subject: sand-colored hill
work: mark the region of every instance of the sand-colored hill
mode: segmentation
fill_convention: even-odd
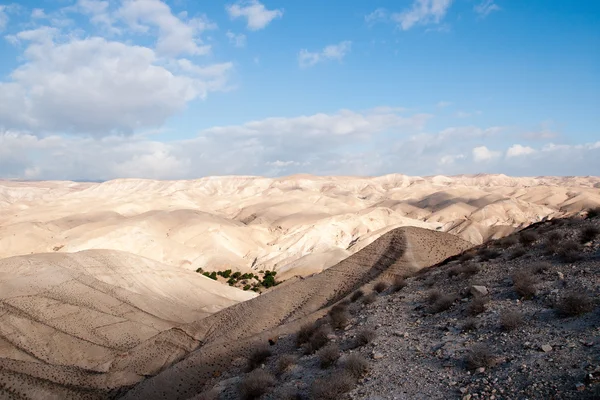
[[[205,318],[199,317],[191,323],[178,325],[145,339],[136,338],[109,350],[104,336],[97,330],[110,325],[112,321],[101,321],[100,315],[108,320],[104,297],[97,295],[104,310],[96,311],[94,297],[61,299],[54,313],[51,308],[30,305],[26,313],[11,311],[2,317],[17,318],[35,325],[43,318],[42,329],[55,328],[56,332],[31,339],[32,344],[24,352],[54,350],[54,358],[35,359],[15,355],[18,349],[0,359],[0,389],[19,395],[37,398],[53,396],[60,398],[109,398],[146,377],[159,374],[134,390],[130,398],[184,398],[195,393],[194,389],[219,369],[227,366],[233,357],[246,354],[251,350],[253,341],[273,329],[290,330],[306,319],[315,319],[328,307],[360,287],[392,274],[408,274],[469,248],[471,244],[453,235],[420,228],[409,227],[392,230],[348,258],[321,273],[302,279],[291,280],[255,298],[232,306]],[[170,306],[180,306],[180,320],[185,319],[183,302],[187,302],[187,313],[197,312],[190,303],[194,295],[184,288],[199,285],[197,281],[187,283],[167,281],[164,275],[156,279],[140,278],[133,282],[120,275],[109,274],[105,276],[97,271],[105,271],[109,260],[104,251],[92,251],[67,256],[58,254],[20,257],[7,259],[20,274],[41,257],[52,266],[72,262],[74,271],[94,271],[96,278],[106,283],[120,282],[125,287],[132,285],[141,294],[161,292],[166,299],[154,314],[145,321],[150,325],[155,321],[167,322],[163,313],[176,313]],[[41,273],[39,282],[26,277],[19,282],[27,288],[32,287],[30,298],[45,298],[37,287],[46,281]],[[136,297],[123,297],[126,303],[148,310],[151,305]],[[74,346],[81,337],[92,351],[88,360],[83,357],[84,346]],[[76,369],[68,367],[66,350],[73,346],[72,357],[76,357]],[[195,276],[204,283],[205,278],[188,271],[189,278]],[[88,320],[91,314],[98,315],[98,323]],[[55,272],[57,283],[66,278]],[[10,286],[16,291],[19,283],[13,280]],[[139,323],[140,316],[133,318],[130,324]],[[128,328],[118,331],[125,335],[132,330]],[[245,293],[236,289],[230,289],[231,293]],[[88,318],[75,321],[81,314]],[[176,292],[168,293],[168,288],[176,288]],[[122,313],[136,315],[130,310]],[[172,363],[180,360],[184,360],[170,367]],[[158,286],[149,287],[151,281]],[[204,311],[200,300],[199,310]],[[102,342],[102,346],[90,342]]]
[[[295,176],[273,179],[258,177],[212,177],[188,181],[163,181],[123,179],[99,183],[0,181],[0,258],[43,252],[72,252],[90,249],[112,249],[140,255],[162,263],[187,269],[256,271],[274,269],[290,275],[293,268],[300,274],[320,271],[335,264],[341,257],[355,252],[388,230],[400,226],[417,226],[452,233],[476,244],[546,218],[569,215],[600,204],[600,177],[563,177],[515,178],[499,175],[412,177],[396,174],[372,178]]]

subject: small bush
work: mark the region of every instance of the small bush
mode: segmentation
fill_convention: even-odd
[[[342,364],[343,370],[347,372],[357,380],[368,372],[368,363],[366,359],[361,356],[357,354],[351,354],[343,358]]]
[[[467,332],[475,330],[478,328],[478,323],[476,319],[474,318],[467,318],[461,327],[461,331],[463,332]]]
[[[474,257],[474,253],[470,250],[461,255],[458,259],[461,262],[465,262],[473,259]]]
[[[475,297],[470,303],[467,308],[467,313],[472,316],[478,315],[482,313],[486,310],[487,299],[483,297]]]
[[[275,377],[268,372],[262,369],[257,369],[247,374],[241,382],[239,388],[239,392],[242,399],[247,400],[257,399],[261,396],[269,391],[271,387],[275,385],[276,381]]]
[[[314,323],[307,323],[309,324],[304,324],[298,331],[296,334],[296,346],[299,347],[310,340],[311,337],[316,330],[318,326]]]
[[[264,363],[272,354],[271,350],[265,346],[261,346],[253,351],[250,356],[248,360],[248,370],[252,370],[258,367]]]
[[[535,295],[537,291],[536,286],[536,280],[532,274],[528,271],[520,271],[512,275],[513,286],[516,293],[521,297],[527,299],[531,299]]]
[[[366,328],[360,331],[359,331],[355,339],[355,347],[360,347],[365,345],[371,342],[375,339],[377,335],[375,331],[372,329]]]
[[[561,261],[569,263],[578,261],[583,258],[582,252],[583,250],[580,244],[574,241],[570,240],[563,243],[558,251],[558,255]]]
[[[465,275],[466,277],[470,277],[475,275],[479,273],[480,271],[479,267],[476,264],[472,263],[468,263],[464,265],[463,265],[461,269],[461,273]]]
[[[277,372],[278,374],[282,374],[286,372],[291,369],[291,367],[295,365],[297,361],[297,357],[291,354],[283,354],[277,361]]]
[[[438,313],[450,309],[453,305],[456,299],[456,296],[452,294],[445,294],[440,297],[431,305],[430,310],[431,313]]]
[[[526,251],[523,247],[517,247],[511,252],[509,256],[509,260],[514,260],[523,256],[528,253]]]
[[[596,207],[596,208],[589,209],[587,213],[587,217],[588,219],[597,218],[599,215],[600,217],[600,207]]]
[[[465,359],[466,365],[468,369],[476,369],[482,367],[492,367],[494,364],[495,358],[493,354],[487,346],[482,344],[477,344],[472,347],[467,355]]]
[[[443,296],[442,292],[440,290],[436,289],[429,291],[427,297],[427,301],[429,304],[433,304],[434,303]]]
[[[515,311],[503,311],[500,316],[500,324],[503,329],[507,331],[511,331],[517,328],[522,325],[523,321],[523,316],[521,312]]]
[[[519,237],[519,241],[522,245],[526,247],[531,245],[536,241],[538,240],[538,236],[535,232],[531,231],[525,231],[520,233]]]
[[[338,371],[325,378],[315,380],[314,384],[312,386],[312,398],[316,400],[338,400],[340,396],[352,390],[356,383],[355,378],[349,373],[345,371]]]
[[[517,244],[519,242],[517,238],[515,236],[511,235],[503,238],[499,240],[499,246],[503,248],[507,248]]]
[[[377,299],[377,294],[375,293],[370,293],[370,294],[363,297],[363,300],[362,300],[364,304],[370,304],[374,303]]]
[[[314,353],[326,345],[329,341],[328,335],[331,333],[331,328],[327,325],[320,325],[311,336],[308,342],[303,345],[304,353],[307,354],[312,354]]]
[[[583,228],[580,233],[580,241],[581,243],[585,243],[589,242],[593,240],[600,234],[600,230],[597,227],[593,226],[590,226]]]
[[[484,249],[479,252],[480,260],[483,261],[487,261],[495,259],[501,256],[501,254],[499,251],[492,249]]]
[[[334,344],[329,344],[318,351],[317,356],[320,363],[320,367],[324,369],[328,368],[334,365],[340,357],[340,350],[338,346]]]
[[[346,306],[339,304],[331,308],[328,314],[329,314],[330,321],[333,328],[338,329],[342,329],[346,327],[349,323],[350,319],[350,314],[349,314]]]
[[[381,281],[379,281],[379,282],[375,284],[374,289],[375,292],[380,293],[381,293],[386,290],[388,286],[385,282]]]
[[[352,302],[356,302],[358,300],[362,297],[364,296],[364,292],[361,290],[357,290],[352,294],[351,299]]]
[[[536,263],[531,267],[531,271],[535,274],[542,274],[551,270],[552,266],[551,264],[547,262],[542,261]]]
[[[453,266],[447,270],[447,273],[448,277],[452,278],[453,277],[458,276],[461,274],[462,268],[459,266]]]
[[[563,317],[569,317],[581,315],[586,313],[592,311],[593,307],[593,302],[591,298],[587,295],[583,293],[571,292],[562,297],[555,307],[558,314]]]
[[[400,275],[396,275],[394,278],[392,285],[392,289],[391,287],[392,292],[397,292],[404,288],[407,284],[404,277]]]

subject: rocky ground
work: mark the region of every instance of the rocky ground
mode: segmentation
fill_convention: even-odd
[[[320,327],[307,342],[315,347],[326,346],[315,353],[305,344],[298,348],[298,337],[293,335],[280,338],[257,352],[251,360],[238,359],[226,374],[217,377],[197,399],[236,399],[240,398],[293,399],[600,399],[600,308],[600,219],[596,217],[549,221],[537,224],[509,237],[487,243],[421,272],[417,275],[387,287],[369,287],[361,298],[348,299],[331,311],[329,317],[317,322]]]

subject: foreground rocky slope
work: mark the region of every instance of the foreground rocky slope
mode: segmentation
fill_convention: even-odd
[[[197,399],[403,399],[600,399],[600,218],[588,219],[565,219],[536,224],[523,232],[498,241],[493,241],[427,269],[404,281],[398,280],[391,286],[381,285],[373,295],[354,295],[341,302],[317,323],[327,333],[318,350],[297,346],[302,338],[310,344],[317,343],[318,333],[306,339],[306,327],[294,334],[282,335],[276,344],[255,351],[248,360],[239,359],[203,387],[204,391]]]

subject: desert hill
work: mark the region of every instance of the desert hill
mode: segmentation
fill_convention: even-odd
[[[99,183],[0,181],[0,258],[43,252],[73,252],[91,249],[108,249],[124,251],[153,259],[161,263],[193,270],[200,268],[206,271],[231,269],[243,272],[266,270],[286,271],[286,276],[305,275],[323,270],[359,250],[389,230],[401,226],[415,226],[452,233],[475,244],[504,235],[542,219],[573,215],[581,210],[600,205],[600,177],[563,177],[515,178],[499,175],[411,177],[397,174],[371,178],[299,176],[271,179],[259,177],[212,177],[189,181],[162,181],[123,179]]]
[[[303,321],[313,320],[326,312],[327,308],[360,287],[370,284],[376,278],[399,274],[410,274],[469,248],[471,244],[453,235],[419,228],[408,227],[392,230],[343,261],[319,274],[288,281],[255,298],[229,307],[208,317],[200,316],[192,322],[175,326],[142,341],[119,342],[119,353],[108,358],[106,344],[99,351],[88,343],[97,339],[97,328],[109,326],[110,322],[99,321],[95,326],[88,320],[69,320],[43,307],[30,307],[29,314],[18,314],[20,318],[35,324],[40,317],[31,313],[42,309],[48,316],[44,325],[61,325],[60,333],[50,333],[51,343],[43,342],[43,338],[33,338],[31,348],[18,347],[0,359],[0,387],[7,393],[36,398],[54,396],[61,398],[110,398],[122,394],[129,386],[138,382],[144,377],[159,374],[134,390],[130,396],[147,397],[146,393],[169,398],[185,398],[212,376],[216,368],[225,368],[233,357],[248,354],[256,337],[273,334],[270,330],[292,330]],[[83,346],[73,348],[74,368],[63,359],[30,359],[19,353],[39,349],[67,349],[73,341],[71,337],[66,337],[61,333],[70,329],[79,331],[70,334],[85,339],[91,352],[85,358]],[[148,292],[160,292],[172,288],[178,292],[167,295],[173,303],[165,301],[164,308],[155,312],[157,320],[165,318],[160,312],[170,312],[169,306],[182,306],[176,303],[185,297],[194,298],[193,288],[198,282],[183,284],[169,282],[160,287],[151,288]],[[93,251],[70,255],[93,258],[85,261],[91,270],[104,271],[95,259],[106,251]],[[41,256],[58,259],[66,256],[59,254],[17,257],[4,260],[19,265]],[[213,282],[208,282],[236,293],[251,296],[244,292]],[[185,272],[204,282],[209,279],[192,272]],[[61,304],[64,315],[75,311]],[[198,310],[187,304],[188,314]],[[83,317],[89,317],[95,310],[87,310]],[[122,280],[112,277],[103,279],[113,282]],[[22,279],[23,284],[28,288],[30,279]],[[113,333],[127,335],[129,329]],[[155,322],[146,316],[145,324]],[[183,378],[193,375],[194,379],[187,381]],[[11,282],[10,287],[16,287],[19,282]],[[149,281],[140,277],[140,283]],[[66,351],[56,352],[64,356]]]

